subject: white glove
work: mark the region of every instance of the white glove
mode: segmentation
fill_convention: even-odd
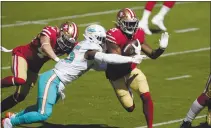
[[[60,60],[60,58],[56,57],[53,59],[55,62],[59,62]]]
[[[168,32],[164,32],[166,33],[162,33],[161,38],[159,41],[160,47],[161,49],[165,49],[168,45],[168,41],[169,37]]]
[[[9,49],[11,50],[4,48],[6,47],[0,46],[0,51],[5,52],[12,52],[13,49]]]
[[[140,64],[145,57],[146,59],[146,55],[142,55],[138,54],[140,55],[136,55],[132,57],[132,63]]]
[[[141,54],[141,46],[139,40],[137,38],[138,45],[139,46],[137,46],[133,44],[131,45],[134,47],[135,51],[136,54],[139,55]]]

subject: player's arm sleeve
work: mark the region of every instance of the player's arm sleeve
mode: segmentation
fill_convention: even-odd
[[[130,63],[134,60],[133,59],[132,57],[117,55],[119,54],[108,54],[96,51],[97,50],[90,50],[86,52],[85,55],[85,59],[90,60],[95,60],[99,63],[104,63],[115,64]]]
[[[156,59],[157,58],[161,55],[162,55],[165,50],[160,48],[158,48],[154,50],[146,43],[144,43],[140,46],[142,47],[142,51],[149,57],[152,59]]]
[[[121,48],[119,46],[121,42],[119,38],[117,37],[119,37],[117,33],[116,33],[111,30],[109,30],[106,34],[106,44],[107,52],[110,53],[120,54],[121,56]]]
[[[117,64],[127,63],[131,63],[132,61],[132,57],[117,55],[119,54],[108,54],[100,52],[96,52],[95,56],[94,57],[95,60],[102,63]]]
[[[40,38],[41,48],[44,53],[50,58],[57,62],[59,61],[59,59],[54,52],[51,46],[50,40],[51,32],[47,29],[44,28],[41,33],[40,36],[41,34]]]

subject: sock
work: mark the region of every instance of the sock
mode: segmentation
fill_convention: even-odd
[[[173,7],[175,3],[175,1],[165,1],[163,5],[164,5],[169,8],[173,8]]]
[[[148,128],[152,128],[153,118],[153,104],[150,93],[148,92],[143,94],[142,93],[141,98],[143,102],[143,112],[145,116],[147,122]]]
[[[10,95],[10,96],[3,100],[2,99],[1,106],[1,112],[4,112],[10,109],[16,105],[18,103],[14,100],[13,95]]]
[[[205,106],[200,105],[197,99],[193,102],[193,103],[188,113],[187,114],[186,118],[183,120],[186,121],[192,122],[193,118],[194,120],[195,118],[198,114],[204,107]]]
[[[167,13],[169,12],[170,8],[166,7],[167,6],[162,6],[162,7],[158,13],[157,15],[164,18]]]
[[[150,1],[146,3],[144,13],[143,11],[142,21],[146,21],[144,22],[148,23],[148,20],[150,15],[153,8],[156,3],[157,2]]]

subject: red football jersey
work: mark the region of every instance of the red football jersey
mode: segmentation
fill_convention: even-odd
[[[45,62],[47,62],[50,58],[46,55],[45,54],[41,49],[40,36],[46,36],[50,38],[50,42],[51,46],[56,54],[58,56],[62,56],[60,55],[66,54],[61,50],[60,50],[56,43],[58,35],[58,29],[57,27],[47,26],[42,29],[42,31],[28,44],[23,46],[19,46],[13,49],[13,54],[15,54],[21,56],[27,60],[29,70],[30,70],[34,72],[38,73],[41,68]]]
[[[109,30],[108,30],[106,34],[106,40],[109,40],[107,41],[117,44],[123,51],[124,46],[131,40],[135,40],[138,39],[141,44],[144,43],[145,38],[145,34],[143,30],[139,28],[136,30],[134,34],[130,38],[125,35],[119,28],[113,28]],[[110,80],[115,80],[131,72],[131,70],[135,68],[136,66],[136,64],[130,63],[126,64],[117,64],[119,65],[108,64],[107,70],[106,73],[107,78],[112,79]]]

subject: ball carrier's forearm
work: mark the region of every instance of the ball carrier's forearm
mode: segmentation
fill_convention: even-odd
[[[141,45],[142,49],[142,50],[146,55],[152,59],[156,59],[157,58],[164,53],[164,52],[168,45],[168,40],[169,36],[167,32],[166,32],[161,35],[161,39],[159,41],[159,45],[160,45],[158,49],[154,50],[146,43],[144,43]]]

